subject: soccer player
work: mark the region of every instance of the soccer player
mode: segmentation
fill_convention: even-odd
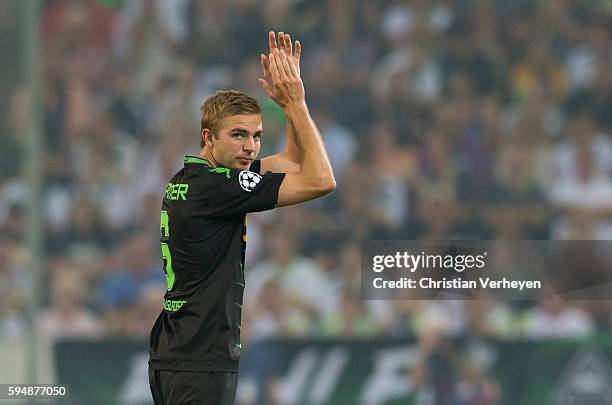
[[[241,349],[240,333],[244,284],[244,266],[246,243],[246,214],[299,203],[321,197],[335,189],[335,180],[318,129],[309,115],[299,68],[301,45],[297,40],[294,48],[290,36],[279,32],[277,45],[275,33],[269,32],[269,56],[260,55],[264,77],[259,83],[272,99],[282,107],[287,118],[288,143],[284,152],[256,161],[263,129],[260,108],[255,99],[238,91],[221,91],[206,100],[201,107],[201,150],[199,156],[185,156],[183,168],[175,174],[167,185],[163,199],[160,224],[162,256],[167,285],[162,311],[153,327],[150,338],[149,379],[155,405],[206,404],[216,405],[233,404],[236,392],[237,374]]]

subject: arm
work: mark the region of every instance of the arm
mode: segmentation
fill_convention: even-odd
[[[284,206],[304,202],[324,195],[334,190],[336,185],[332,169],[326,154],[323,142],[316,126],[309,114],[305,99],[304,86],[292,60],[285,52],[275,49],[270,55],[270,69],[273,85],[282,94],[284,101],[284,110],[288,119],[294,126],[294,134],[296,142],[301,150],[302,158],[299,172],[293,173],[287,173],[279,189],[277,206]]]
[[[279,173],[297,173],[301,170],[301,166],[303,159],[303,154],[302,149],[298,142],[295,126],[287,116],[287,144],[284,151],[261,159],[261,167],[260,171],[262,174],[268,171]]]
[[[277,206],[285,206],[303,202],[320,197],[336,189],[336,184],[332,169],[325,150],[320,134],[308,111],[307,104],[303,102],[288,106],[286,113],[294,123],[296,132],[302,141],[303,153],[303,158],[299,173],[287,173],[285,178],[279,190],[278,202]]]
[[[287,115],[287,143],[285,151],[262,159],[261,162],[261,174],[267,171],[289,173],[297,173],[301,170],[301,166],[303,159],[303,150],[297,137],[295,126],[291,119]],[[300,67],[301,45],[299,41],[295,41],[295,51],[293,47],[290,35],[279,32],[278,36],[279,42],[278,46],[276,42],[275,33],[271,31],[269,34],[269,49],[271,54],[276,49],[283,50],[293,62],[296,68],[298,75],[300,74]],[[269,82],[271,80],[270,65],[266,56],[262,53],[261,58],[261,64],[264,77],[259,79],[260,84],[269,96],[283,109],[288,101],[283,98],[282,92]]]

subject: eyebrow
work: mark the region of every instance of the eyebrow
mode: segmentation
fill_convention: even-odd
[[[230,131],[232,133],[248,134],[249,132],[246,130],[242,128],[235,128]],[[260,137],[263,133],[263,131],[256,131],[253,136],[260,135]]]

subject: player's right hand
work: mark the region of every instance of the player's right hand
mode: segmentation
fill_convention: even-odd
[[[303,83],[292,58],[283,50],[274,49],[269,55],[270,73],[273,85],[275,89],[276,95],[282,102],[281,106],[286,109],[293,105],[301,104],[305,102],[305,92]]]
[[[293,44],[289,33],[278,32],[278,45],[276,39],[276,34],[271,30],[268,35],[269,47],[269,52],[273,54],[275,50],[284,51],[288,58],[292,60],[296,68],[298,76],[300,75],[301,42],[295,40],[295,47]],[[273,85],[270,69],[270,61],[268,56],[261,54],[261,65],[263,74],[263,78],[259,78],[258,80],[261,86],[271,99],[284,109],[287,102],[283,97],[283,93]]]

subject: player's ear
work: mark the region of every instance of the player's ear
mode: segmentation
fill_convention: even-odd
[[[212,133],[209,128],[205,128],[201,130],[201,135],[203,142],[204,145],[208,145],[211,147],[213,147],[213,137]]]

